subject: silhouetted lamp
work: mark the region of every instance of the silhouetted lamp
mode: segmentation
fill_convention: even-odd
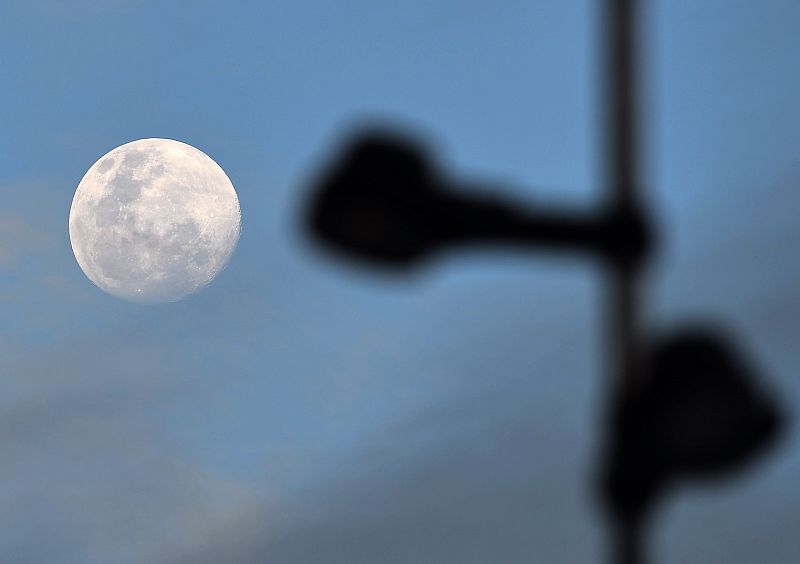
[[[586,213],[539,209],[467,189],[450,181],[427,157],[420,144],[406,137],[378,131],[367,132],[356,138],[316,180],[306,223],[317,242],[367,263],[402,269],[411,267],[438,252],[475,243],[582,254],[608,268],[608,336],[612,400],[611,419],[600,482],[601,496],[613,522],[612,560],[620,564],[640,564],[645,561],[644,529],[660,497],[681,480],[722,478],[752,461],[777,435],[783,418],[773,400],[758,385],[751,367],[727,338],[712,330],[686,329],[646,345],[640,335],[638,302],[641,274],[653,242],[649,224],[641,210],[637,115],[638,22],[640,3],[636,0],[605,0],[603,18],[607,87],[605,98],[607,118],[606,169],[609,200],[607,207]]]
[[[751,463],[776,437],[781,426],[782,415],[773,398],[762,388],[751,365],[729,339],[712,330],[693,328],[676,332],[655,342],[646,358],[645,371],[637,387],[630,395],[620,398],[612,425],[611,442],[602,483],[602,488],[607,505],[616,518],[623,522],[643,522],[667,488],[682,480],[702,480],[723,478]]]
[[[399,135],[376,131],[363,133],[347,145],[342,155],[323,171],[313,188],[308,220],[311,232],[319,242],[342,253],[376,265],[400,268],[410,267],[440,250],[474,244],[496,244],[574,252],[620,261],[637,261],[650,247],[650,234],[644,221],[635,212],[581,213],[527,208],[514,201],[503,200],[487,191],[466,190],[450,182],[426,156],[418,143]]]
[[[367,263],[405,269],[438,252],[477,243],[582,254],[597,260],[617,277],[634,275],[651,248],[652,238],[643,215],[627,203],[612,211],[601,209],[590,214],[534,209],[451,184],[425,155],[419,145],[406,137],[372,131],[356,138],[319,178],[313,189],[307,224],[316,241]],[[602,498],[615,526],[616,562],[631,564],[644,562],[643,532],[660,497],[681,480],[723,477],[754,459],[776,436],[782,418],[774,402],[760,388],[751,367],[730,341],[717,332],[696,328],[679,331],[643,347],[632,323],[630,332],[617,335],[631,355],[627,385],[617,387],[612,394],[611,424],[600,484]],[[621,319],[627,319],[622,308],[616,310]]]

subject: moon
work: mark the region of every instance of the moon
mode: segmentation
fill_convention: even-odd
[[[134,141],[115,148],[97,160],[82,178],[73,197],[69,218],[69,235],[75,257],[84,274],[100,289],[118,298],[139,303],[159,303],[176,301],[207,286],[228,263],[240,236],[241,220],[239,201],[232,183],[221,167],[203,152],[187,144],[175,140],[153,138]]]

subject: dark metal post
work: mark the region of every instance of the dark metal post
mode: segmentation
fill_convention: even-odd
[[[639,209],[638,190],[639,186],[638,155],[638,139],[636,123],[638,104],[636,88],[637,0],[607,0],[609,15],[606,22],[607,45],[606,49],[608,86],[607,98],[608,134],[608,185],[611,207],[618,212],[634,212]],[[611,323],[611,334],[616,352],[614,359],[617,391],[624,393],[635,383],[635,341],[637,321],[636,293],[637,264],[619,264],[612,270],[611,291],[612,298]]]
[[[637,86],[638,0],[605,0],[606,17],[604,23],[607,93],[605,99],[607,120],[607,177],[610,205],[613,213],[634,215],[641,209],[637,192],[639,188],[637,115],[638,111]],[[609,370],[613,379],[610,398],[613,402],[633,392],[639,375],[637,370],[638,306],[638,264],[621,262],[610,268],[609,293],[609,349],[611,353]],[[613,533],[612,560],[618,564],[644,564],[642,523],[614,523]]]

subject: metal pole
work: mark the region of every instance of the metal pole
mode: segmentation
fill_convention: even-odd
[[[636,72],[637,68],[637,31],[639,1],[635,0],[605,0],[606,19],[604,23],[607,90],[606,94],[608,167],[607,176],[610,204],[613,213],[634,214],[639,210],[638,190],[639,186],[637,115],[638,109]],[[636,385],[637,375],[638,291],[638,265],[619,261],[609,269],[608,295],[609,350],[611,354],[609,370],[613,379],[610,399],[615,402],[632,393]],[[614,523],[612,560],[618,564],[644,564],[642,522]]]
[[[606,48],[608,85],[607,99],[609,168],[607,181],[612,209],[622,213],[633,212],[639,208],[638,191],[639,186],[638,155],[638,138],[636,124],[638,105],[636,89],[636,42],[637,0],[606,0],[610,9],[606,24],[607,44]],[[635,343],[637,319],[637,298],[636,270],[638,265],[618,264],[611,271],[611,337],[616,351],[613,362],[617,392],[626,393],[635,383]]]

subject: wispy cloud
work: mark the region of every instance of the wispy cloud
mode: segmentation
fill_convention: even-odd
[[[0,497],[6,509],[0,517],[0,554],[9,562],[61,562],[67,564],[93,561],[122,563],[165,562],[195,548],[219,527],[227,530],[255,496],[242,484],[207,470],[184,455],[159,424],[158,412],[175,392],[177,372],[166,350],[141,340],[112,338],[79,342],[0,364],[4,391],[0,406],[0,442],[3,454],[0,464]]]

